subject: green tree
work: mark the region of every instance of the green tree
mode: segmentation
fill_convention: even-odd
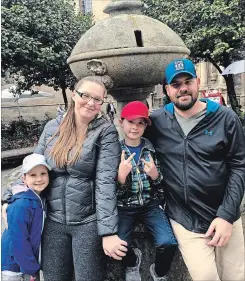
[[[245,0],[169,0],[165,1],[159,0],[144,0],[148,7],[145,12],[147,15],[159,20],[166,24],[176,32],[184,41],[187,46],[191,51],[191,58],[196,62],[203,60],[210,61],[218,70],[221,73],[220,65],[227,67],[231,62],[242,58],[242,51],[245,51]],[[224,76],[226,82],[228,94],[232,108],[236,113],[240,114],[240,108],[236,96],[234,88],[233,75]]]
[[[2,78],[7,72],[10,74],[15,74],[18,92],[21,94],[20,90],[29,89],[34,85],[40,85],[44,84],[53,87],[56,91],[61,87],[65,103],[67,106],[67,101],[65,92],[67,87],[72,88],[74,84],[75,79],[66,61],[75,45],[83,33],[87,31],[92,25],[92,16],[86,15],[76,12],[72,2],[63,0],[3,0],[1,5],[2,25]]]

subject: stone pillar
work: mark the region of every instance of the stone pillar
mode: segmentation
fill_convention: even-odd
[[[202,90],[206,90],[208,86],[208,73],[207,64],[209,63],[205,62],[201,62],[200,65],[200,89]]]
[[[224,97],[226,103],[227,105],[228,100],[227,93],[227,89],[224,77],[220,74],[218,77],[218,88],[219,92],[221,92],[223,97]],[[225,68],[221,67],[222,71],[223,71],[223,69]]]
[[[245,73],[242,73],[241,76],[241,89],[240,102],[241,107],[242,105],[242,110],[245,111]]]

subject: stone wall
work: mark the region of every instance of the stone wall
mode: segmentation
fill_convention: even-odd
[[[45,114],[48,114],[51,118],[55,118],[57,113],[57,109],[60,105],[64,108],[64,103],[63,96],[61,90],[55,92],[52,88],[44,85],[40,87],[34,87],[35,90],[51,94],[49,97],[41,97],[35,96],[28,98],[19,98],[18,102],[14,99],[1,99],[1,123],[7,123],[18,120],[21,115],[23,119],[27,121],[31,121],[34,119],[41,120],[45,120]],[[107,100],[112,100],[112,101],[116,107],[116,103],[110,95],[104,99],[105,101],[102,107],[102,111],[105,112],[106,110]],[[68,101],[69,103],[71,99],[72,93],[68,88],[66,91]],[[14,84],[2,84],[2,90],[10,87]]]
[[[59,105],[63,105],[64,102],[61,90],[56,91],[52,88],[43,85],[39,87],[33,87],[35,90],[47,93],[50,95],[46,96],[39,97],[38,95],[34,95],[31,97],[22,97],[18,99],[18,103],[15,99],[1,99],[1,121],[5,123],[12,122],[10,121],[18,120],[19,116],[22,116],[25,121],[30,121],[34,118],[38,120],[43,120],[45,115],[45,114],[49,114],[53,119],[56,115],[56,112]],[[10,87],[14,84],[2,84],[2,90]],[[72,91],[67,90],[67,97],[69,102],[72,94]]]

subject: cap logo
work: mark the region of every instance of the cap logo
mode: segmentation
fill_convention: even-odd
[[[175,64],[175,70],[183,70],[184,69],[184,65],[183,61],[176,61]]]

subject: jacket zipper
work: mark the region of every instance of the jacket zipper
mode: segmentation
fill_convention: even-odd
[[[65,178],[62,189],[63,189],[63,202],[64,210],[64,214],[65,226],[67,222],[66,219],[66,201],[65,196],[66,198],[65,194],[66,196],[65,192],[66,194],[66,187],[67,177],[65,177]],[[65,166],[65,170],[67,174],[67,170]]]
[[[142,147],[139,158],[137,163],[135,163],[136,165],[136,169],[139,182],[140,188],[140,192],[138,196],[139,202],[141,206],[144,204],[143,198],[142,195],[143,191],[144,187],[143,189],[143,184],[141,179],[139,167],[139,163],[141,158],[142,153],[144,149],[144,147]]]
[[[184,164],[183,162],[184,166],[183,168],[184,174],[184,189],[185,203],[188,204],[187,191],[187,166],[186,151],[187,142],[187,138],[188,137],[184,136]]]
[[[39,199],[40,200],[43,212],[42,222],[42,226],[41,233],[43,232],[44,224],[46,215],[44,210],[44,206],[41,198],[36,192],[31,189],[29,190],[32,190]],[[41,244],[40,242],[39,250],[39,254],[38,261],[40,265],[41,263]]]
[[[186,136],[185,135],[181,127],[177,121],[176,117],[174,120],[174,121],[176,129],[182,138],[183,138],[184,142],[184,161],[183,165],[184,177],[184,193],[185,203],[188,204],[187,189],[187,156],[186,158],[187,152],[186,154],[187,141],[188,137]]]
[[[63,200],[64,212],[64,216],[65,226],[67,224],[66,215],[66,201],[65,197],[67,196],[65,196],[66,190],[65,186],[66,184],[67,178],[65,178],[65,180],[63,184]]]
[[[96,209],[95,208],[95,204],[94,199],[95,201],[94,189],[94,185],[93,181],[91,181],[91,185],[92,199],[92,210]]]
[[[139,182],[140,192],[138,193],[138,197],[140,205],[143,205],[144,204],[142,196],[143,188],[142,181],[140,177],[140,172],[138,167],[137,165],[136,169]]]
[[[175,120],[177,127],[177,131],[179,132],[180,136],[182,136],[184,140],[184,161],[183,165],[184,177],[184,192],[185,202],[188,206],[188,199],[187,194],[188,190],[187,185],[187,156],[186,158],[187,152],[186,154],[187,144],[188,137],[190,135],[197,130],[200,126],[200,124],[204,123],[206,118],[204,118],[189,132],[188,136],[187,136],[185,136],[182,129],[176,119]]]

